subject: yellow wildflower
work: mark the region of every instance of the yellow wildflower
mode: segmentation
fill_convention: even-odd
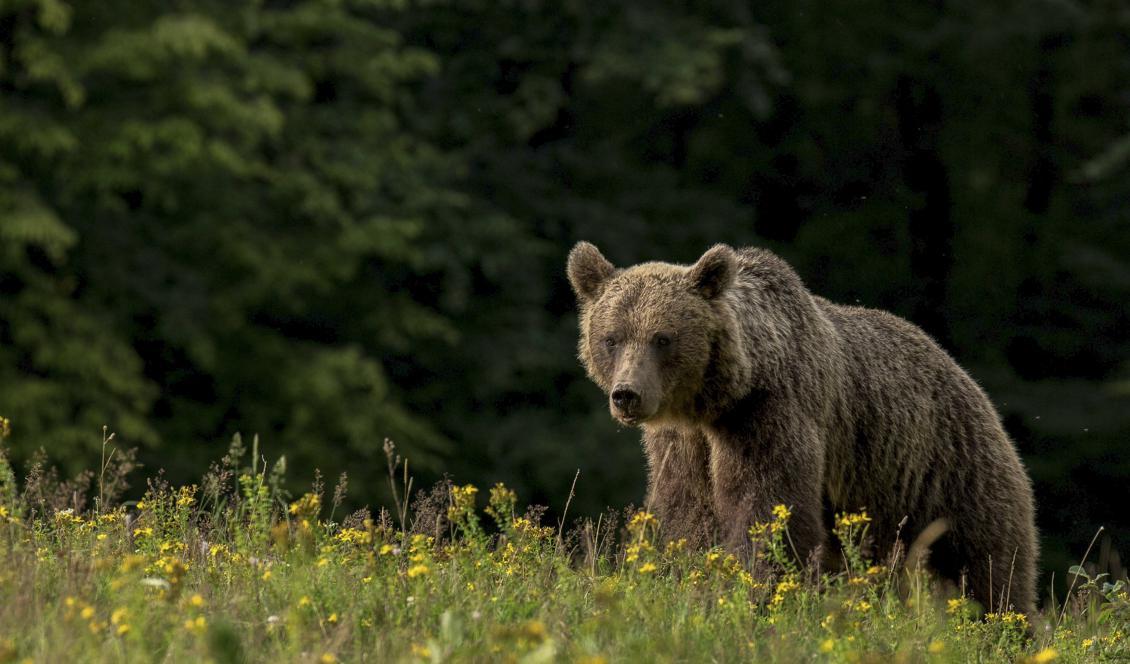
[[[1053,661],[1058,658],[1058,653],[1055,649],[1048,647],[1041,650],[1027,660],[1032,664],[1045,664]]]
[[[547,631],[544,623],[539,620],[531,620],[523,624],[521,628],[521,632],[523,636],[529,639],[537,641],[543,640],[547,635]]]
[[[512,512],[517,499],[516,493],[512,490],[508,488],[502,483],[497,483],[490,491],[488,505],[485,511],[499,522]]]
[[[57,524],[82,524],[84,523],[81,517],[75,516],[73,507],[62,510],[57,510],[54,514],[54,519]]]
[[[787,577],[778,583],[774,594],[769,603],[769,608],[772,610],[779,608],[783,602],[787,593],[794,590],[799,589],[800,585],[791,577]]]
[[[411,644],[411,651],[414,656],[425,659],[431,659],[431,651],[426,645]]]
[[[681,538],[676,541],[670,541],[666,543],[665,554],[670,555],[680,552],[686,549],[688,542],[686,538]]]
[[[998,622],[1007,626],[1026,627],[1028,623],[1027,616],[1024,614],[1010,611],[999,613],[989,613],[985,615],[985,619],[989,622]]]
[[[653,563],[647,562],[640,566],[638,570],[640,574],[648,574],[653,572],[658,568]]]
[[[371,535],[369,531],[352,528],[345,528],[334,537],[339,541],[345,543],[361,545],[368,545],[371,541]]]
[[[408,578],[415,578],[415,577],[428,574],[430,570],[426,565],[422,564],[418,564],[408,568],[407,573]]]
[[[820,646],[820,651],[823,653],[828,653],[832,652],[835,646],[835,640],[830,638],[823,641]]]
[[[868,612],[871,608],[871,604],[865,600],[853,601],[852,598],[844,601],[842,605],[844,609],[855,610],[861,612]]]
[[[144,556],[137,554],[130,554],[123,558],[119,568],[122,573],[128,573],[143,566],[147,560]]]
[[[945,645],[942,641],[934,640],[929,643],[927,647],[927,651],[931,654],[938,654],[944,651]]]
[[[178,497],[175,504],[179,507],[189,507],[195,503],[195,494],[197,490],[197,486],[193,485],[192,486],[182,487],[178,490]]]
[[[333,664],[338,661],[336,656],[331,653],[325,653],[321,655],[319,661],[323,664]]]
[[[786,521],[791,517],[791,512],[789,508],[781,503],[772,508],[772,514],[777,521]]]
[[[194,619],[189,619],[184,622],[184,628],[188,631],[194,634],[201,634],[206,630],[207,622],[204,616],[199,616]]]
[[[636,533],[647,527],[657,525],[656,517],[651,513],[641,510],[636,513],[628,523],[628,527],[629,531]]]
[[[476,487],[470,484],[462,486],[451,486],[451,496],[454,509],[461,512],[474,507],[474,497],[478,491]]]
[[[199,594],[194,594],[189,600],[189,604],[194,607],[202,607],[205,603],[203,597]]]
[[[836,525],[842,528],[848,528],[869,523],[871,520],[866,511],[864,509],[858,513],[842,513],[837,515],[836,520]]]
[[[306,493],[301,498],[290,505],[288,511],[292,515],[309,518],[317,515],[321,507],[321,497],[313,493]]]
[[[187,572],[187,565],[178,558],[168,557],[163,557],[157,561],[157,564],[166,576],[169,583],[174,584],[179,583],[184,574]]]

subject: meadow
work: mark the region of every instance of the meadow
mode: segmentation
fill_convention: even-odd
[[[755,525],[749,532],[759,554],[747,564],[721,550],[698,551],[658,537],[658,522],[647,510],[630,508],[591,519],[543,523],[544,507],[522,507],[514,492],[502,485],[484,488],[445,482],[423,491],[414,489],[409,466],[387,442],[390,506],[342,513],[349,483],[343,478],[330,490],[316,474],[310,491],[294,496],[285,491],[286,460],[266,464],[256,441],[249,451],[241,439],[194,484],[174,487],[155,474],[140,500],[122,502],[133,460],[105,436],[99,467],[76,479],[62,480],[41,457],[20,480],[0,455],[0,662],[246,662],[424,662],[457,661],[566,662],[725,661],[790,662],[1089,662],[1130,660],[1130,599],[1124,586],[1076,567],[1071,593],[1064,604],[1046,598],[1043,613],[1033,616],[980,608],[938,584],[897,550],[871,559],[865,546],[870,519],[865,512],[836,515],[835,535],[841,546],[842,564],[834,571],[797,567],[789,554],[788,507],[778,505],[770,522]]]

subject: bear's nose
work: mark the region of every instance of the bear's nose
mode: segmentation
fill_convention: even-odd
[[[623,412],[631,412],[637,409],[640,402],[640,395],[628,387],[621,386],[613,390],[610,396],[613,404],[617,409]]]

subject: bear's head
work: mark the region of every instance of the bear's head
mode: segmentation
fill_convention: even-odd
[[[720,343],[734,336],[732,308],[724,302],[727,291],[732,288],[739,269],[738,254],[727,245],[715,245],[690,267],[652,261],[621,270],[613,266],[592,243],[580,242],[570,252],[566,271],[580,307],[579,356],[590,377],[608,394],[611,415],[624,424],[635,425],[663,419],[693,417],[702,402],[702,394],[720,378],[715,375]]]

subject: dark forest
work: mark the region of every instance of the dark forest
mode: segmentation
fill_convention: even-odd
[[[223,454],[232,435],[257,436],[269,460],[285,455],[293,476],[349,473],[352,501],[386,501],[384,440],[393,439],[423,485],[444,476],[484,485],[503,480],[526,500],[561,510],[579,468],[572,515],[590,515],[642,499],[644,470],[637,432],[616,426],[576,358],[576,307],[564,274],[565,255],[576,240],[594,241],[619,266],[654,259],[690,263],[714,242],[767,247],[791,262],[812,291],[835,301],[890,310],[924,328],[973,375],[995,402],[1035,481],[1044,570],[1062,570],[1077,559],[1101,524],[1107,529],[1096,563],[1121,575],[1116,551],[1130,552],[1130,454],[1130,11],[1120,2],[697,2],[386,1],[225,3],[194,0],[176,2],[16,2],[0,9],[0,413],[11,420],[13,457],[23,466],[41,449],[69,475],[98,463],[103,424],[152,471],[187,482]]]

